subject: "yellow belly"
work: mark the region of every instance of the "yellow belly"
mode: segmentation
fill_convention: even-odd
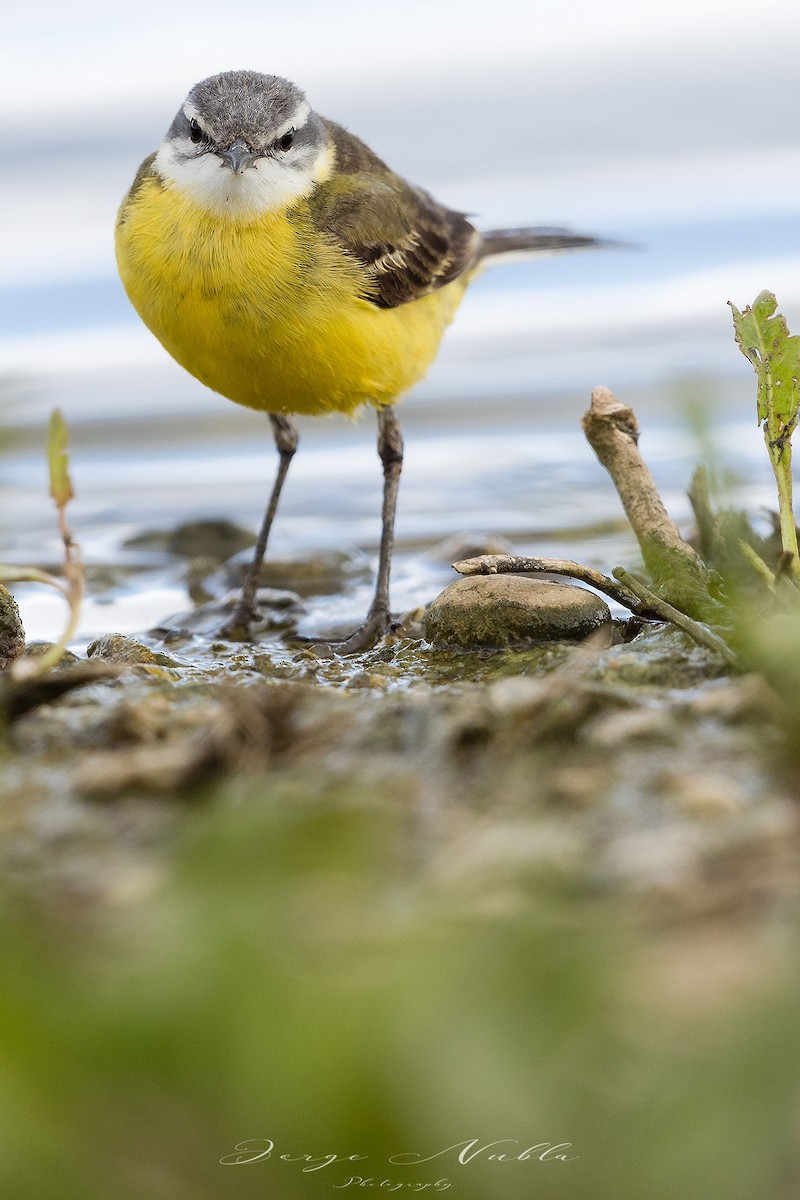
[[[143,321],[181,365],[204,384],[239,404],[264,411],[315,414],[334,411],[352,412],[363,403],[390,404],[422,378],[435,356],[442,336],[464,292],[468,277],[460,278],[425,297],[393,309],[380,309],[359,298],[364,268],[313,230],[302,205],[243,224],[208,214],[173,188],[163,188],[155,178],[147,178],[120,210],[116,233],[117,260],[124,287]]]

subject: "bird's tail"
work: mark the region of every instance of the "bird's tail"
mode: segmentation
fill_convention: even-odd
[[[571,249],[602,246],[608,243],[590,236],[576,234],[568,230],[556,228],[520,228],[484,231],[481,258],[485,259],[508,254],[545,254]]]

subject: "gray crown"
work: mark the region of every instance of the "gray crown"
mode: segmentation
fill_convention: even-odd
[[[281,77],[245,70],[224,72],[210,77],[196,84],[188,94],[187,102],[194,106],[200,119],[220,145],[229,144],[240,137],[253,147],[263,147],[271,142],[277,130],[289,120],[306,99],[305,94],[297,85]],[[168,136],[184,133],[187,123],[182,107],[170,128]]]

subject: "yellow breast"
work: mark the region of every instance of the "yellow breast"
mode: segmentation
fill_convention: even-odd
[[[208,213],[175,189],[150,176],[125,200],[117,220],[116,245],[120,274],[130,300],[147,326],[184,368],[212,389],[238,403],[263,411],[316,414],[333,411],[352,412],[363,403],[385,404],[394,401],[423,377],[469,281],[464,276],[423,298],[392,309],[380,309],[359,297],[363,286],[363,267],[313,228],[304,203],[244,224]]]

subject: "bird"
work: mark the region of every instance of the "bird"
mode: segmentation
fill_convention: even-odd
[[[268,415],[278,455],[278,467],[241,595],[222,633],[241,639],[249,637],[259,617],[257,598],[259,576],[282,489],[299,440],[294,415],[353,414],[366,405],[376,409],[383,490],[380,544],[375,591],[364,623],[351,635],[332,645],[335,653],[355,653],[376,645],[391,628],[389,578],[404,441],[394,406],[426,374],[467,287],[487,262],[506,255],[595,246],[599,240],[560,229],[525,228],[479,231],[464,214],[447,207],[391,170],[365,143],[341,125],[315,113],[301,87],[282,77],[246,69],[218,73],[192,86],[156,151],[144,160],[120,206],[115,225],[116,256],[122,284],[141,319],[177,362],[206,386],[230,400]]]

